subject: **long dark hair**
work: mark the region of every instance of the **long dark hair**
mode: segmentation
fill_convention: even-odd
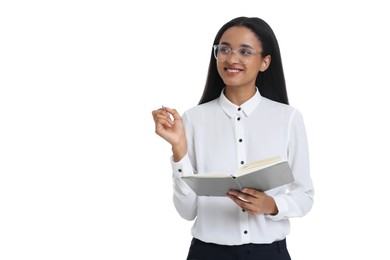
[[[284,75],[280,51],[277,39],[272,29],[266,22],[259,18],[238,17],[230,21],[221,27],[216,36],[213,45],[218,44],[224,32],[228,29],[234,26],[243,26],[251,30],[257,37],[263,49],[262,57],[269,55],[271,56],[271,62],[269,67],[266,71],[257,73],[256,84],[262,96],[281,103],[288,104],[288,99]],[[217,70],[216,60],[213,55],[213,49],[211,55],[206,83],[202,96],[198,104],[202,104],[217,98],[220,94],[225,85]]]

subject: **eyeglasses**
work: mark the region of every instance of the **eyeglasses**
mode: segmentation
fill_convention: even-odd
[[[218,62],[226,62],[232,53],[236,54],[235,55],[236,60],[240,63],[244,65],[247,64],[253,60],[256,54],[260,53],[248,47],[241,47],[237,49],[233,50],[229,47],[225,45],[215,45],[213,46],[214,50],[214,56]]]

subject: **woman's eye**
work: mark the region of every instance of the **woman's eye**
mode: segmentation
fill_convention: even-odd
[[[244,56],[248,56],[252,55],[253,52],[249,49],[247,49],[243,48],[245,49],[240,49],[239,53]]]
[[[226,47],[220,47],[219,49],[221,53],[223,53],[227,54],[231,52],[230,48]]]

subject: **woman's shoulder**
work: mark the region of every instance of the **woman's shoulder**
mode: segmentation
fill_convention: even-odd
[[[281,110],[287,112],[292,112],[296,110],[297,109],[289,104],[286,104],[272,100],[268,98],[264,97],[262,97],[261,104],[262,108],[266,108],[275,109]]]
[[[287,104],[282,103],[263,97],[262,96],[262,101],[260,106],[259,107],[259,111],[265,112],[269,114],[273,114],[275,116],[281,116],[287,119],[289,118],[291,119],[295,118],[296,119],[300,119],[304,118],[300,110],[294,106]]]

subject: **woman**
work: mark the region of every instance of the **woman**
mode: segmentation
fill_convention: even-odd
[[[225,24],[216,35],[213,46],[205,89],[198,105],[186,111],[181,117],[175,109],[169,108],[156,109],[152,112],[156,128],[156,133],[171,144],[173,153],[171,161],[173,172],[174,204],[179,214],[187,220],[194,220],[192,231],[193,238],[187,259],[224,259],[290,259],[285,239],[290,230],[289,218],[304,216],[312,208],[314,191],[310,175],[308,147],[305,128],[301,114],[298,110],[288,105],[288,100],[280,52],[277,40],[270,26],[264,21],[258,18],[238,17]],[[182,181],[180,177],[203,172],[234,172],[241,164],[277,155],[289,161],[295,180],[292,184],[286,185],[264,192],[248,188],[230,191],[226,197],[212,197],[198,196]]]

